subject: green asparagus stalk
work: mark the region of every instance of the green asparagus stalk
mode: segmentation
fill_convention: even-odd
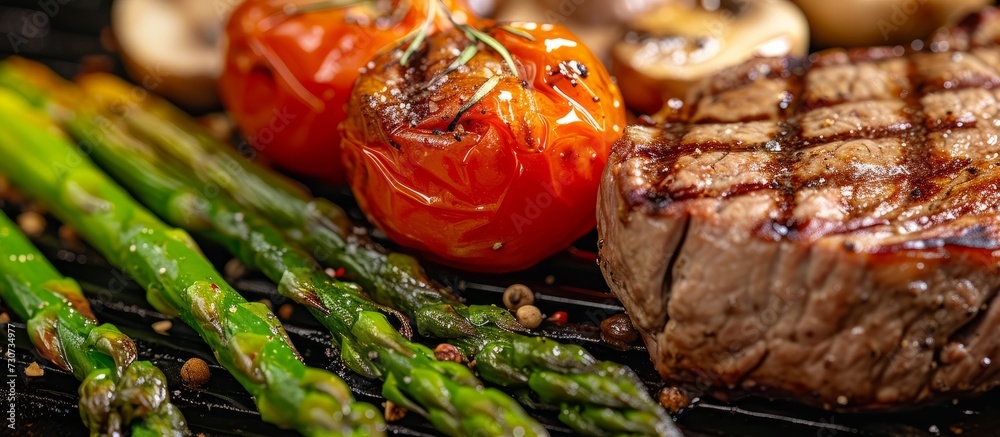
[[[81,417],[93,436],[122,435],[130,429],[133,436],[190,436],[185,419],[178,408],[171,403],[164,373],[148,361],[136,361],[136,348],[131,339],[111,324],[98,324],[77,283],[59,273],[4,214],[0,214],[0,296],[14,314],[26,321],[31,340],[41,355],[65,370],[72,372],[82,383],[79,388]]]
[[[74,111],[57,111],[65,116],[64,124],[100,165],[156,213],[173,224],[207,236],[224,245],[249,267],[259,269],[279,285],[279,292],[303,305],[333,333],[345,363],[355,371],[365,376],[384,380],[383,394],[393,402],[426,417],[443,432],[455,436],[473,435],[494,436],[523,435],[545,435],[546,431],[511,398],[497,389],[485,389],[469,368],[459,363],[435,360],[433,351],[410,341],[394,329],[383,313],[396,313],[370,301],[356,285],[332,280],[307,253],[287,243],[280,231],[256,213],[244,212],[226,196],[209,197],[191,189],[195,184],[181,171],[166,164],[146,145],[131,137],[107,117],[89,110],[85,104],[77,104]],[[410,323],[399,314],[407,330]],[[81,99],[63,98],[71,102]]]
[[[133,105],[126,97],[130,88],[114,76],[96,76],[81,82],[89,92],[104,99],[106,104],[119,106],[120,116],[133,133],[193,172],[200,182],[231,196],[241,206],[259,213],[282,228],[291,245],[297,244],[312,251],[326,265],[342,268],[380,303],[394,307],[415,321],[421,334],[450,341],[472,358],[483,380],[504,386],[530,388],[544,402],[561,406],[561,420],[578,432],[589,435],[643,434],[648,435],[681,435],[672,420],[628,367],[609,362],[600,362],[581,347],[524,335],[525,329],[507,312],[494,306],[464,305],[456,297],[434,285],[414,258],[396,253],[386,253],[352,232],[344,211],[326,200],[313,198],[283,178],[253,164],[214,139],[179,110],[162,100],[151,97]]]
[[[247,302],[225,283],[185,231],[167,226],[140,205],[98,169],[66,139],[48,117],[19,96],[0,88],[0,171],[25,193],[46,203],[59,218],[72,226],[114,265],[120,268],[147,290],[147,300],[159,311],[180,318],[197,331],[211,347],[220,363],[254,396],[263,419],[284,427],[293,427],[307,435],[382,435],[386,429],[377,410],[370,405],[356,402],[345,382],[326,371],[305,366],[277,318],[264,304]]]

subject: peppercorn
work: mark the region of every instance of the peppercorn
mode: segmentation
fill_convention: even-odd
[[[278,315],[281,319],[287,320],[291,318],[294,308],[291,304],[286,303],[279,308]]]
[[[65,243],[70,244],[78,242],[79,238],[77,234],[73,228],[67,225],[61,225],[58,230],[58,234],[61,240]]]
[[[38,377],[44,375],[44,370],[35,362],[31,362],[25,369],[25,374],[30,377]]]
[[[611,344],[618,347],[624,347],[638,340],[639,338],[639,333],[632,324],[631,320],[624,314],[619,314],[605,319],[601,324],[601,331],[602,339]]]
[[[516,311],[520,308],[526,305],[532,305],[534,302],[534,294],[530,288],[522,284],[513,284],[506,289],[503,295],[503,300],[504,304],[509,310]]]
[[[677,413],[690,405],[690,398],[678,388],[669,386],[661,389],[658,394],[658,402],[671,413]]]
[[[180,374],[186,386],[198,388],[203,386],[210,380],[210,370],[206,362],[199,358],[191,358],[183,365]]]
[[[391,401],[387,400],[384,404],[385,408],[384,413],[384,417],[387,422],[392,422],[400,420],[404,418],[407,412],[405,408],[397,405]]]
[[[36,238],[42,235],[46,228],[46,219],[40,214],[33,211],[26,211],[17,216],[16,221],[23,232],[29,237]]]
[[[151,326],[154,331],[155,332],[162,335],[167,335],[168,331],[172,328],[172,322],[169,320],[162,320],[160,321],[154,322]]]
[[[541,324],[543,316],[540,310],[536,307],[532,305],[524,305],[517,309],[515,316],[519,323],[526,328],[531,329],[537,328]]]
[[[450,361],[458,363],[463,363],[466,359],[462,353],[453,345],[446,343],[441,343],[434,350],[435,358],[440,361]]]
[[[248,273],[248,269],[238,258],[232,258],[224,265],[224,273],[227,281],[230,282],[242,279]]]

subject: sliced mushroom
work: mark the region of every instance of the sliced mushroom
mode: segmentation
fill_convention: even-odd
[[[744,0],[722,1],[704,0],[697,4],[687,1],[675,1],[658,7],[630,20],[628,35],[614,46],[612,53],[614,73],[618,78],[627,106],[640,113],[652,113],[657,111],[671,98],[683,99],[690,87],[698,81],[728,67],[741,63],[754,56],[804,56],[808,49],[808,27],[802,13],[792,4],[784,0]]]
[[[539,21],[547,23],[564,25],[582,40],[588,48],[597,55],[606,66],[610,66],[610,52],[613,45],[619,41],[625,30],[624,22],[629,18],[656,5],[675,0],[543,0],[506,0],[497,2],[495,10],[495,18],[500,21]]]
[[[839,1],[819,0],[793,0],[804,12],[811,27],[813,40],[818,46],[834,47],[851,47],[877,45],[911,44],[915,40],[924,38],[937,28],[992,3],[988,0],[843,0]]]
[[[113,3],[111,26],[117,48],[132,79],[144,87],[164,96],[189,109],[202,110],[218,105],[217,80],[221,73],[224,59],[223,26],[230,10],[241,0],[119,0]]]

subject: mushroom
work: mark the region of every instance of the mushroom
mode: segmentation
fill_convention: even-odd
[[[119,0],[113,3],[111,28],[118,51],[131,78],[144,87],[164,96],[189,109],[196,110],[210,109],[218,105],[217,81],[222,71],[224,58],[223,27],[231,9],[241,0]]]
[[[700,80],[728,67],[739,64],[755,56],[804,56],[808,49],[808,29],[805,18],[795,6],[784,0],[702,0],[699,4],[692,1],[672,1],[633,18],[628,23],[629,33],[612,48],[613,70],[619,81],[627,106],[641,113],[653,113],[659,110],[667,100],[674,98],[683,99],[691,86]]]
[[[588,48],[597,55],[606,66],[610,66],[609,53],[613,44],[619,41],[625,29],[623,23],[629,18],[656,5],[673,0],[543,0],[508,0],[497,2],[495,18],[500,21],[539,21],[547,23],[564,25],[580,38]]]
[[[915,40],[926,37],[937,28],[992,3],[988,0],[844,0],[839,1],[819,0],[793,0],[805,14],[810,24],[813,40],[817,45],[829,47],[835,46],[848,47],[879,45],[910,44]]]
[[[467,2],[469,6],[475,14],[479,16],[486,17],[491,16],[495,11],[497,6],[498,0],[468,0]]]

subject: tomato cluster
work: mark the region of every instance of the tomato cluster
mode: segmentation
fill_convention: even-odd
[[[250,0],[235,14],[229,27],[231,43],[223,96],[246,135],[271,127],[274,112],[302,113],[262,151],[279,165],[337,182],[344,175],[369,219],[398,243],[421,250],[445,263],[467,269],[500,272],[526,268],[567,246],[594,227],[597,187],[613,142],[620,137],[627,121],[619,90],[598,59],[563,26],[523,22],[503,24],[473,17],[462,4],[421,2],[398,3],[376,14],[366,5],[291,16],[273,0]],[[273,24],[261,26],[266,17],[282,17]],[[309,106],[314,99],[323,105]]]

